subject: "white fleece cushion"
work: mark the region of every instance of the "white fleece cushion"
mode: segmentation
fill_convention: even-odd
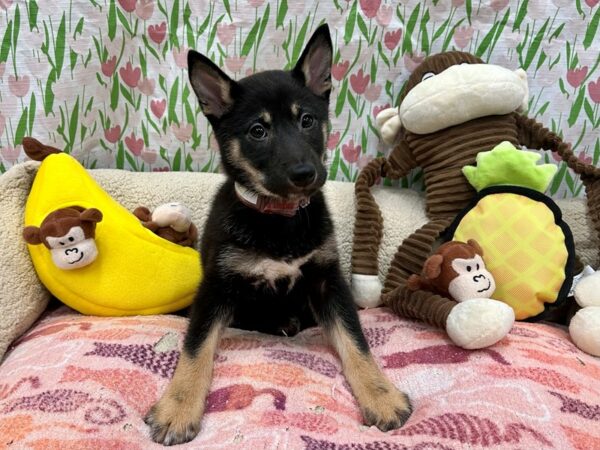
[[[11,342],[25,332],[43,311],[47,305],[50,295],[39,281],[32,264],[26,244],[22,237],[24,206],[30,190],[39,163],[28,162],[12,168],[0,176],[0,217],[2,221],[0,230],[0,361]]]
[[[0,216],[4,220],[0,232],[0,346],[0,359],[5,352],[9,344],[26,330],[46,307],[50,295],[38,280],[21,234],[25,201],[40,163],[31,161],[13,167],[0,177]],[[222,175],[216,174],[177,172],[139,173],[109,169],[91,170],[92,175],[105,190],[131,212],[138,206],[146,206],[152,209],[158,205],[173,201],[180,202],[191,210],[193,219],[201,234],[212,197],[224,179]],[[402,240],[426,222],[423,195],[414,191],[392,187],[374,187],[373,192],[382,210],[384,219],[384,233],[379,255],[379,280],[383,282],[391,260]],[[353,184],[329,181],[325,186],[324,191],[335,224],[342,268],[345,278],[350,281],[350,265],[355,209]],[[596,255],[598,243],[591,231],[583,200],[557,201],[563,211],[565,220],[572,228],[578,253],[586,263],[596,267]]]

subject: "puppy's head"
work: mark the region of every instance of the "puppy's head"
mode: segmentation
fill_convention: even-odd
[[[204,113],[213,127],[220,148],[222,163],[228,175],[241,184],[257,193],[268,196],[289,199],[309,196],[324,184],[327,173],[324,163],[328,116],[328,106],[331,83],[332,44],[327,24],[318,28],[308,43],[295,67],[291,71],[275,70],[258,73],[236,81],[231,79],[206,57],[194,51],[188,53],[189,78]]]

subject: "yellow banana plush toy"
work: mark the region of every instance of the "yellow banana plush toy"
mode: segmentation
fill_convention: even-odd
[[[33,183],[25,209],[25,236],[29,243],[28,248],[38,276],[51,293],[70,307],[84,314],[106,316],[117,316],[167,313],[181,309],[191,304],[202,275],[199,253],[194,249],[177,245],[158,236],[143,226],[135,216],[107,194],[74,158],[51,147],[46,146],[31,138],[25,138],[23,144],[28,156],[35,160],[43,160]],[[64,239],[44,239],[42,223],[52,212],[69,208],[72,214],[81,214],[81,220],[86,220],[86,214],[99,219],[95,221],[95,235],[90,238],[83,228],[71,227],[70,232],[63,235]],[[89,246],[95,242],[96,258],[86,265],[67,270],[57,263],[56,253],[53,260],[53,249],[83,237]],[[66,260],[75,260],[74,249]],[[27,239],[33,234],[37,233],[35,239]]]

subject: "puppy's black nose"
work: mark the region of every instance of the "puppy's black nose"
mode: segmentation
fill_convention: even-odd
[[[313,164],[303,163],[294,166],[290,169],[288,175],[290,180],[295,186],[300,187],[305,187],[309,185],[314,182],[316,175],[316,170]]]

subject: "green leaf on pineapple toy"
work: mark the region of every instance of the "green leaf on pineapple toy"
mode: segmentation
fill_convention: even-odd
[[[558,167],[552,164],[535,165],[537,161],[541,158],[540,154],[528,151],[520,150],[507,141],[503,141],[490,151],[478,153],[475,166],[465,166],[462,170],[471,185],[478,191],[491,186],[502,185],[510,185],[526,187],[543,193],[547,188]]]

